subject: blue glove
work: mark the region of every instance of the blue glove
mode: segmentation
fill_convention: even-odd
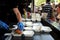
[[[24,26],[22,22],[18,22],[20,23],[17,23],[18,27],[19,30],[20,28],[21,32],[24,28]]]
[[[9,28],[9,26],[7,24],[0,20],[0,28],[8,30]]]

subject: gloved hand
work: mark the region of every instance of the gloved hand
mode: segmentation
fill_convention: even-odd
[[[0,20],[0,28],[8,30],[9,28],[9,26],[5,23]]]
[[[22,31],[24,28],[24,26],[22,22],[18,22],[17,25],[18,25],[18,29],[20,29]]]

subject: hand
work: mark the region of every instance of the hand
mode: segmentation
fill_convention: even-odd
[[[0,20],[0,28],[8,30],[9,28],[9,26],[5,23]]]
[[[20,23],[17,23],[18,27],[18,30],[19,28],[21,32],[24,28],[24,26],[22,22],[18,22]]]

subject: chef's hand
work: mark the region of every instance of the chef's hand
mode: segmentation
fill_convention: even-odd
[[[7,24],[0,20],[0,28],[7,30],[9,29],[9,26]]]
[[[23,31],[24,27],[23,23],[22,22],[18,22],[17,25],[18,25],[18,29],[21,31]]]

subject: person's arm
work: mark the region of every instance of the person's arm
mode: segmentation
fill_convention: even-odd
[[[18,8],[13,8],[13,10],[16,15],[18,22],[21,22],[22,20],[21,14]]]
[[[22,30],[23,32],[24,26],[22,22],[22,19],[21,14],[17,6],[16,8],[15,8],[13,8],[13,10],[16,16],[18,21],[17,26],[18,24],[18,29],[16,29],[20,31],[18,32],[16,33],[21,33]]]

